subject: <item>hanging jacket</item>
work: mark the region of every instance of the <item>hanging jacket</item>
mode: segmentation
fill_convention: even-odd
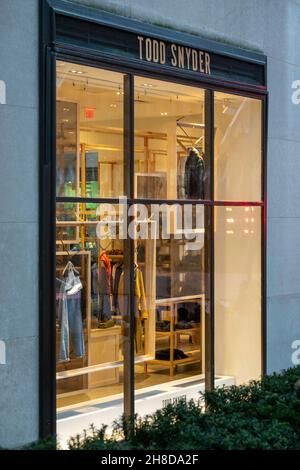
[[[97,318],[99,322],[103,322],[112,319],[112,302],[111,283],[112,285],[111,276],[111,267],[109,259],[107,260],[108,256],[103,254],[99,256],[99,262],[92,265],[92,290],[91,294],[92,310],[92,315]]]
[[[99,271],[99,280],[98,303],[98,314],[97,316],[99,321],[103,322],[111,319],[112,317],[111,295],[110,288],[110,279],[106,267],[102,264]]]
[[[136,289],[136,293],[137,309],[139,314],[139,318],[142,319],[147,319],[148,317],[148,311],[147,307],[145,290],[144,286],[143,277],[141,270],[137,267],[135,272],[136,276],[136,281],[135,285]]]
[[[204,199],[204,188],[205,166],[204,159],[195,148],[191,148],[185,164],[184,185],[184,189],[185,197],[189,199]]]
[[[143,332],[142,321],[148,318],[148,313],[145,290],[144,286],[143,277],[141,270],[137,266],[135,269],[135,351],[139,354],[143,352],[143,348],[142,335]],[[119,282],[118,295],[118,302],[120,314],[126,317],[129,312],[129,307],[128,296],[124,292],[124,272],[122,272]],[[124,330],[123,333],[124,336]]]
[[[113,310],[115,315],[120,315],[119,302],[118,296],[119,284],[120,280],[123,270],[123,263],[119,263],[112,266],[112,298]]]
[[[109,294],[113,293],[112,292],[111,287],[111,265],[109,256],[104,252],[103,253],[99,255],[99,261],[102,261],[104,264],[107,274],[107,278]]]
[[[148,312],[143,277],[141,270],[137,266],[135,269],[135,316],[141,319],[148,319]],[[128,296],[124,294],[124,270],[120,276],[118,288],[118,303],[121,315],[126,315],[128,312],[128,302],[127,298]]]

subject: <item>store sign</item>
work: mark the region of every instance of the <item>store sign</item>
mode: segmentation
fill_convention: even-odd
[[[209,53],[189,47],[175,44],[176,43],[168,43],[147,37],[141,36],[137,36],[139,51],[139,59],[162,65],[167,65],[178,68],[203,73],[209,75],[211,74],[211,58]]]
[[[63,14],[57,13],[55,23],[55,35],[52,39],[60,44],[72,44],[93,53],[102,54],[119,65],[123,64],[142,68],[166,70],[169,74],[172,69],[175,74],[193,75],[221,81],[229,81],[248,85],[265,86],[266,82],[264,63],[254,59],[248,60],[240,56],[234,56],[227,52],[221,53],[208,48],[207,42],[192,36],[181,34],[182,40],[178,39],[178,33],[173,41],[163,36],[159,37],[157,31],[154,37],[149,33],[144,33],[138,30],[134,31],[123,27],[119,28],[110,24],[99,24],[82,20]]]
[[[4,81],[2,80],[0,80],[0,104],[6,104],[6,85]]]

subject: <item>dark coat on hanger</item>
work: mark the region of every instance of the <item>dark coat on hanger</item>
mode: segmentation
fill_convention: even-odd
[[[199,153],[196,149],[191,149],[188,156],[185,164],[184,185],[184,189],[185,197],[191,199],[204,199],[204,186],[205,166],[203,157]]]
[[[105,265],[101,260],[99,264],[99,270],[96,262],[92,267],[92,310],[94,315],[102,322],[106,321],[111,320],[112,316],[111,295],[110,287],[111,283],[111,279],[108,278],[109,274]]]

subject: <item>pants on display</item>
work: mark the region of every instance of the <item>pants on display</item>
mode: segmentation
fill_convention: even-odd
[[[85,349],[81,307],[81,296],[80,292],[72,295],[63,294],[60,300],[60,309],[61,326],[60,349],[59,358],[60,362],[65,362],[70,360],[70,339],[71,337],[73,351],[76,357],[80,358],[85,356]]]

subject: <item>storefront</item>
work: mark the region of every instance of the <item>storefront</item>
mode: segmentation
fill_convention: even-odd
[[[145,414],[181,398],[199,398],[199,391],[226,384],[240,384],[259,377],[265,371],[266,207],[265,203],[266,131],[266,58],[261,55],[98,11],[55,1],[45,1],[42,20],[41,133],[40,280],[40,426],[42,435],[57,432],[64,436],[81,430],[92,422],[109,424],[124,411],[126,415]]]

